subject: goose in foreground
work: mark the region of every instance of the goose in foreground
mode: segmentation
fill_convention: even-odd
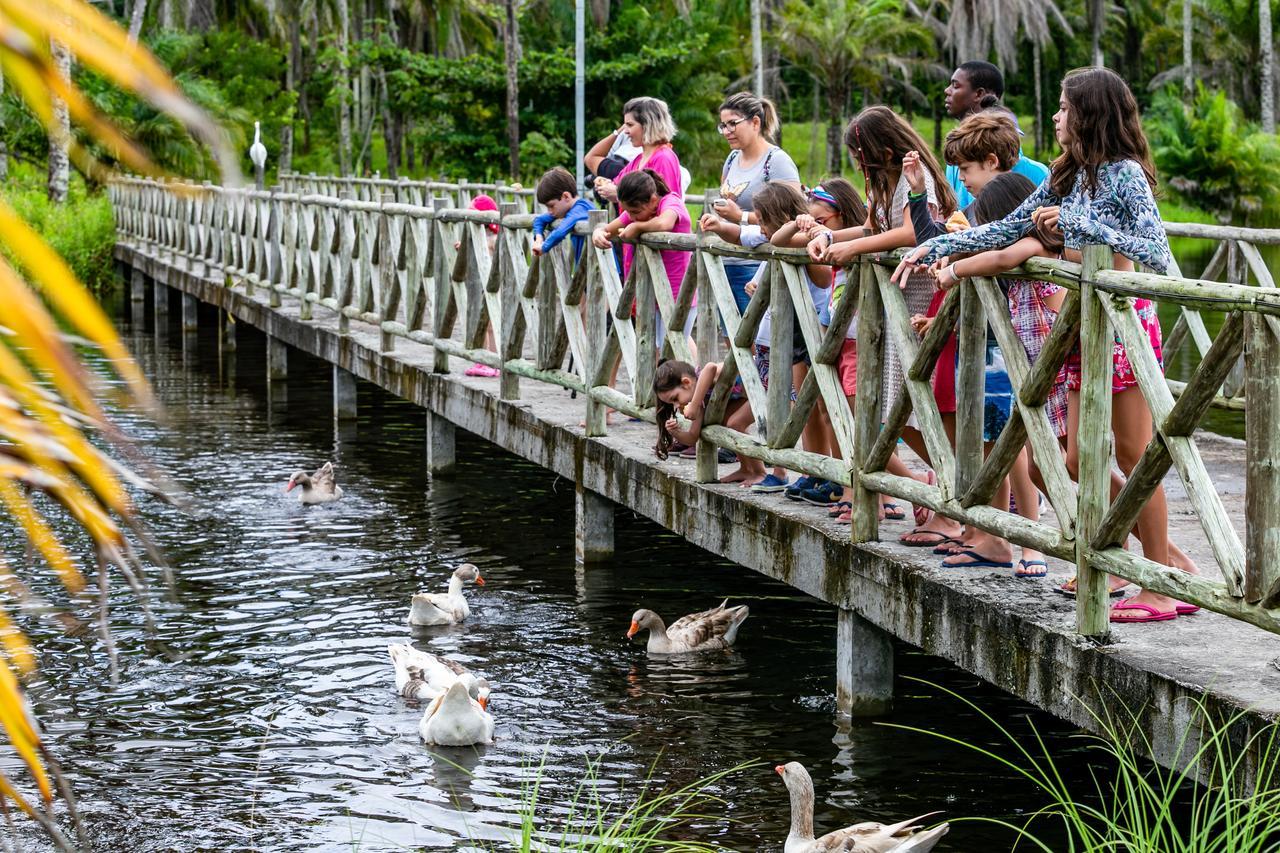
[[[470,563],[461,565],[452,573],[446,593],[418,593],[412,596],[408,621],[410,625],[425,626],[462,623],[470,614],[470,609],[462,591],[464,583],[471,582],[483,587],[485,582],[476,566]]]
[[[304,470],[293,473],[284,492],[288,492],[300,485],[299,501],[305,505],[310,505],[330,502],[341,498],[343,494],[342,488],[336,484],[333,462],[327,462],[309,476]]]
[[[396,690],[403,698],[418,701],[432,701],[444,692],[455,682],[464,683],[470,697],[474,699],[486,710],[491,690],[490,685],[486,678],[476,676],[459,663],[415,648],[408,644],[392,644],[387,647],[395,672]]]
[[[945,823],[928,830],[921,830],[918,824],[936,812],[890,825],[873,822],[865,822],[834,831],[815,839],[813,828],[814,790],[811,776],[798,761],[776,766],[774,771],[780,775],[790,794],[791,826],[783,848],[785,853],[928,853],[949,830],[949,825]]]
[[[746,604],[728,608],[726,599],[719,607],[682,617],[668,627],[656,613],[647,609],[640,609],[634,613],[626,636],[628,640],[641,630],[650,631],[647,647],[648,653],[667,654],[727,648],[733,644],[740,626],[750,613]]]
[[[444,693],[436,697],[426,709],[419,726],[421,738],[429,744],[445,746],[465,746],[493,742],[494,718],[475,700],[469,696],[465,685],[460,681],[455,681]]]

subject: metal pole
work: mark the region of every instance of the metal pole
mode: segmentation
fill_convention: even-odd
[[[752,56],[752,69],[754,85],[754,94],[758,97],[765,97],[763,48],[762,43],[762,0],[751,0],[750,8],[751,24]]]
[[[581,192],[585,192],[584,177],[585,135],[585,0],[575,0],[575,177]]]

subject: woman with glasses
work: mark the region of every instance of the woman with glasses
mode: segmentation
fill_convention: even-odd
[[[752,246],[767,242],[760,234],[752,202],[753,196],[768,183],[782,183],[800,192],[801,188],[798,170],[791,157],[774,143],[779,126],[778,114],[772,102],[748,92],[740,92],[729,97],[720,105],[718,129],[732,149],[722,169],[722,183],[714,211],[704,214],[700,221],[701,230],[715,233],[727,241]],[[724,266],[739,312],[744,311],[749,301],[745,288],[756,272],[759,262],[744,259],[724,258]]]

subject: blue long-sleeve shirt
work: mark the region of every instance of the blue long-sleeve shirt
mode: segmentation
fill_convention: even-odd
[[[571,242],[575,259],[579,258],[585,241],[584,237],[572,234],[573,229],[577,223],[585,221],[591,211],[597,208],[587,199],[579,198],[562,219],[559,225],[545,235],[542,250],[548,252],[567,236],[571,236]],[[544,212],[535,216],[533,223],[533,233],[535,237],[544,235],[544,232],[553,220],[552,214]]]
[[[1142,167],[1132,159],[1108,162],[1099,167],[1096,192],[1089,196],[1083,189],[1084,172],[1078,173],[1073,187],[1065,198],[1060,198],[1051,190],[1048,178],[1015,210],[1003,219],[969,230],[935,237],[923,244],[928,250],[920,262],[927,263],[955,253],[971,253],[1007,247],[1034,229],[1030,214],[1039,207],[1060,206],[1059,223],[1066,247],[1079,250],[1084,244],[1106,244],[1115,251],[1161,274],[1166,272],[1172,259],[1170,247],[1156,203]]]

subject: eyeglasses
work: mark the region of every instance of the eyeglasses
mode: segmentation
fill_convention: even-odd
[[[748,120],[745,118],[738,118],[725,122],[721,122],[717,124],[717,129],[719,133],[724,134],[729,131],[736,129],[737,125]]]
[[[828,221],[835,215],[833,214],[823,217],[813,217],[815,223],[821,226],[825,226]]]

